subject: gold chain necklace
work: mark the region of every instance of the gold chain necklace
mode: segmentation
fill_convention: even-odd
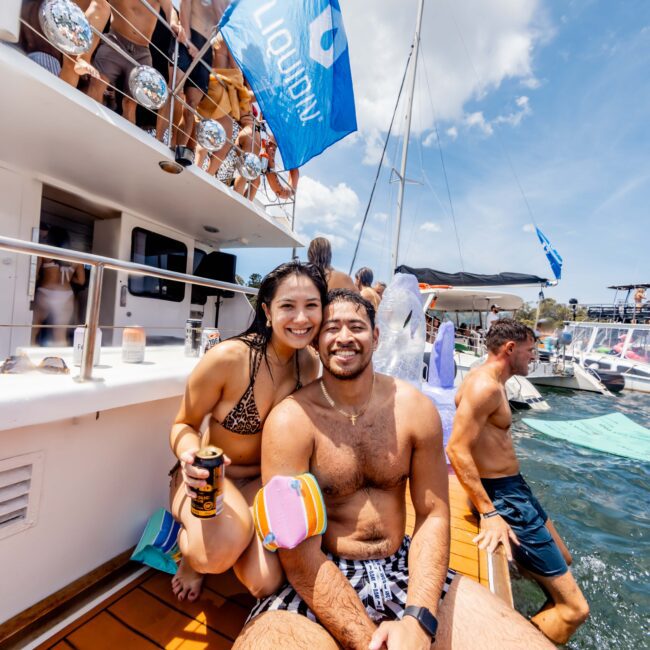
[[[334,409],[351,421],[352,425],[356,427],[356,421],[364,414],[368,407],[373,396],[375,379],[375,374],[373,371],[372,383],[370,395],[365,405],[355,414],[349,413],[339,408],[329,394],[325,386],[322,377],[319,381],[322,393],[330,407]]]

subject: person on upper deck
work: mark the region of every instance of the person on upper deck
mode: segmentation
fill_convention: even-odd
[[[43,0],[26,0],[22,2],[20,18],[23,22],[20,27],[18,46],[30,59],[56,76],[60,76],[63,56],[61,52],[51,44],[42,32],[38,16]]]
[[[187,106],[179,106],[173,117],[169,117],[169,101],[159,113],[167,125],[173,120],[174,128],[171,138],[171,145],[189,146],[194,151],[196,143],[194,138],[195,120],[195,113],[200,102],[208,90],[213,58],[213,47],[208,47],[199,61],[195,61],[200,51],[207,42],[231,0],[180,0],[180,22],[187,37],[184,41],[179,38],[177,62],[177,85],[192,63],[196,63],[183,85],[183,98]],[[168,56],[173,61],[175,44],[172,43]],[[172,68],[170,63],[170,79],[172,79]],[[160,127],[156,130],[160,137]]]
[[[88,51],[77,56],[64,56],[60,78],[77,88],[81,76],[88,75],[92,78],[99,78],[99,73],[91,63],[92,58],[101,39],[94,33],[91,46]],[[83,10],[90,25],[100,32],[104,30],[111,14],[111,10],[108,0],[73,0]]]
[[[379,295],[372,287],[374,276],[373,271],[368,267],[362,267],[356,272],[355,281],[356,286],[361,295],[372,304],[375,310],[377,310],[381,301],[381,297]]]
[[[318,361],[308,348],[320,329],[327,285],[319,269],[313,265],[291,262],[279,266],[263,279],[259,288],[254,321],[244,333],[218,344],[205,355],[190,375],[183,400],[170,434],[171,447],[179,461],[171,473],[171,512],[183,525],[178,542],[183,556],[177,573],[172,580],[173,591],[181,599],[195,600],[199,594],[204,573],[223,573],[233,567],[238,578],[256,596],[272,592],[282,581],[282,572],[276,557],[264,550],[254,531],[249,509],[260,486],[260,467],[262,427],[267,415],[273,406],[302,386],[314,380],[318,372]],[[190,513],[190,496],[194,489],[203,485],[207,471],[193,467],[194,455],[201,445],[200,427],[206,415],[210,416],[206,443],[219,446],[232,462],[226,469],[223,512],[212,519],[199,519]]]
[[[481,548],[493,552],[501,543],[509,560],[514,559],[522,569],[538,583],[547,596],[547,601],[531,620],[553,643],[564,644],[587,618],[589,606],[569,569],[572,558],[555,527],[520,473],[511,433],[512,417],[505,390],[505,383],[511,376],[528,374],[528,365],[535,357],[535,339],[532,329],[510,319],[502,319],[491,326],[486,338],[488,353],[487,361],[470,372],[461,385],[456,396],[457,411],[450,440],[446,450],[454,470],[481,518],[481,531],[475,540]]]
[[[254,96],[247,85],[242,72],[233,58],[222,34],[219,32],[213,44],[213,62],[208,85],[208,90],[197,107],[197,111],[202,119],[213,119],[219,122],[225,130],[228,141],[220,150],[209,154],[210,160],[207,170],[208,174],[215,175],[232,150],[231,143],[235,141],[241,129],[239,123],[242,117],[251,115]],[[198,143],[196,153],[196,163],[198,167],[203,168],[205,159],[209,155]],[[232,169],[236,168],[233,163]]]
[[[327,281],[328,291],[335,289],[349,289],[355,291],[357,290],[351,277],[343,272],[337,270],[332,267],[332,251],[330,241],[324,237],[316,237],[310,243],[308,249],[308,260],[320,268],[324,275]]]
[[[157,23],[156,15],[161,8],[179,39],[184,39],[185,35],[171,0],[148,0],[156,14],[152,13],[140,0],[110,0],[112,11],[109,33],[105,37],[126,53],[140,65],[153,65],[149,44]],[[135,66],[129,59],[103,41],[98,48],[94,58],[94,66],[100,74],[99,78],[92,76],[88,91],[89,96],[101,103],[108,84],[125,93],[122,99],[122,116],[135,125],[136,115],[136,102],[131,98],[128,83],[129,75]]]
[[[442,446],[442,429],[438,412],[430,400],[406,382],[373,372],[372,356],[379,339],[373,306],[354,291],[337,290],[329,292],[317,345],[323,368],[323,378],[298,391],[275,407],[266,420],[262,442],[262,472],[265,485],[276,476],[293,477],[310,471],[320,486],[327,514],[327,527],[323,534],[309,537],[290,550],[281,548],[278,554],[289,581],[274,594],[258,602],[233,648],[237,650],[265,648],[332,650],[339,647],[368,650],[429,650],[435,638],[435,649],[532,650],[550,649],[552,645],[513,609],[482,586],[449,570],[450,526],[447,471]],[[415,512],[415,528],[412,538],[405,536],[407,483]],[[274,507],[280,511],[284,504],[276,500]]]

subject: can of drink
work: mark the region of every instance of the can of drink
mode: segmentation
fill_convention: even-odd
[[[218,343],[220,342],[220,333],[218,329],[214,328],[203,328],[202,332],[201,339],[200,355],[202,356]]]
[[[198,518],[211,518],[221,513],[223,509],[223,495],[225,475],[224,456],[222,450],[215,446],[207,446],[196,453],[193,466],[208,470],[209,474],[204,487],[196,488],[196,496],[191,501],[191,513]]]
[[[187,319],[185,329],[185,356],[192,357],[198,357],[199,355],[201,338],[201,329],[202,321],[199,319]]]

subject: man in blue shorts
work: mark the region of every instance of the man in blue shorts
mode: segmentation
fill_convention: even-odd
[[[547,602],[531,620],[552,642],[564,645],[589,614],[588,604],[570,571],[571,557],[559,534],[520,473],[511,434],[511,413],[504,385],[514,375],[527,375],[529,363],[534,359],[535,341],[533,330],[508,318],[493,322],[486,339],[488,360],[466,377],[456,396],[457,411],[447,453],[455,472],[481,517],[481,530],[475,541],[479,541],[479,547],[492,552],[502,543],[509,560],[515,560],[525,573],[535,579],[547,596]]]

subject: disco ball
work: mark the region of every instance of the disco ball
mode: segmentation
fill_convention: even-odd
[[[237,167],[239,172],[244,179],[248,181],[252,181],[259,177],[262,172],[262,163],[260,158],[256,155],[252,153],[247,153],[239,157]]]
[[[197,141],[203,148],[212,153],[221,149],[224,145],[227,138],[225,130],[223,126],[218,121],[210,119],[206,119],[199,122],[196,131]]]
[[[39,20],[43,33],[50,42],[58,48],[71,55],[81,55],[90,49],[93,38],[93,33],[86,17],[81,8],[70,0],[46,0],[41,6],[39,13]]]
[[[159,110],[165,103],[168,96],[168,90],[167,85],[163,77],[157,70],[150,66],[144,65],[134,67],[129,76],[129,86],[132,96],[138,103],[146,108],[153,110]]]

